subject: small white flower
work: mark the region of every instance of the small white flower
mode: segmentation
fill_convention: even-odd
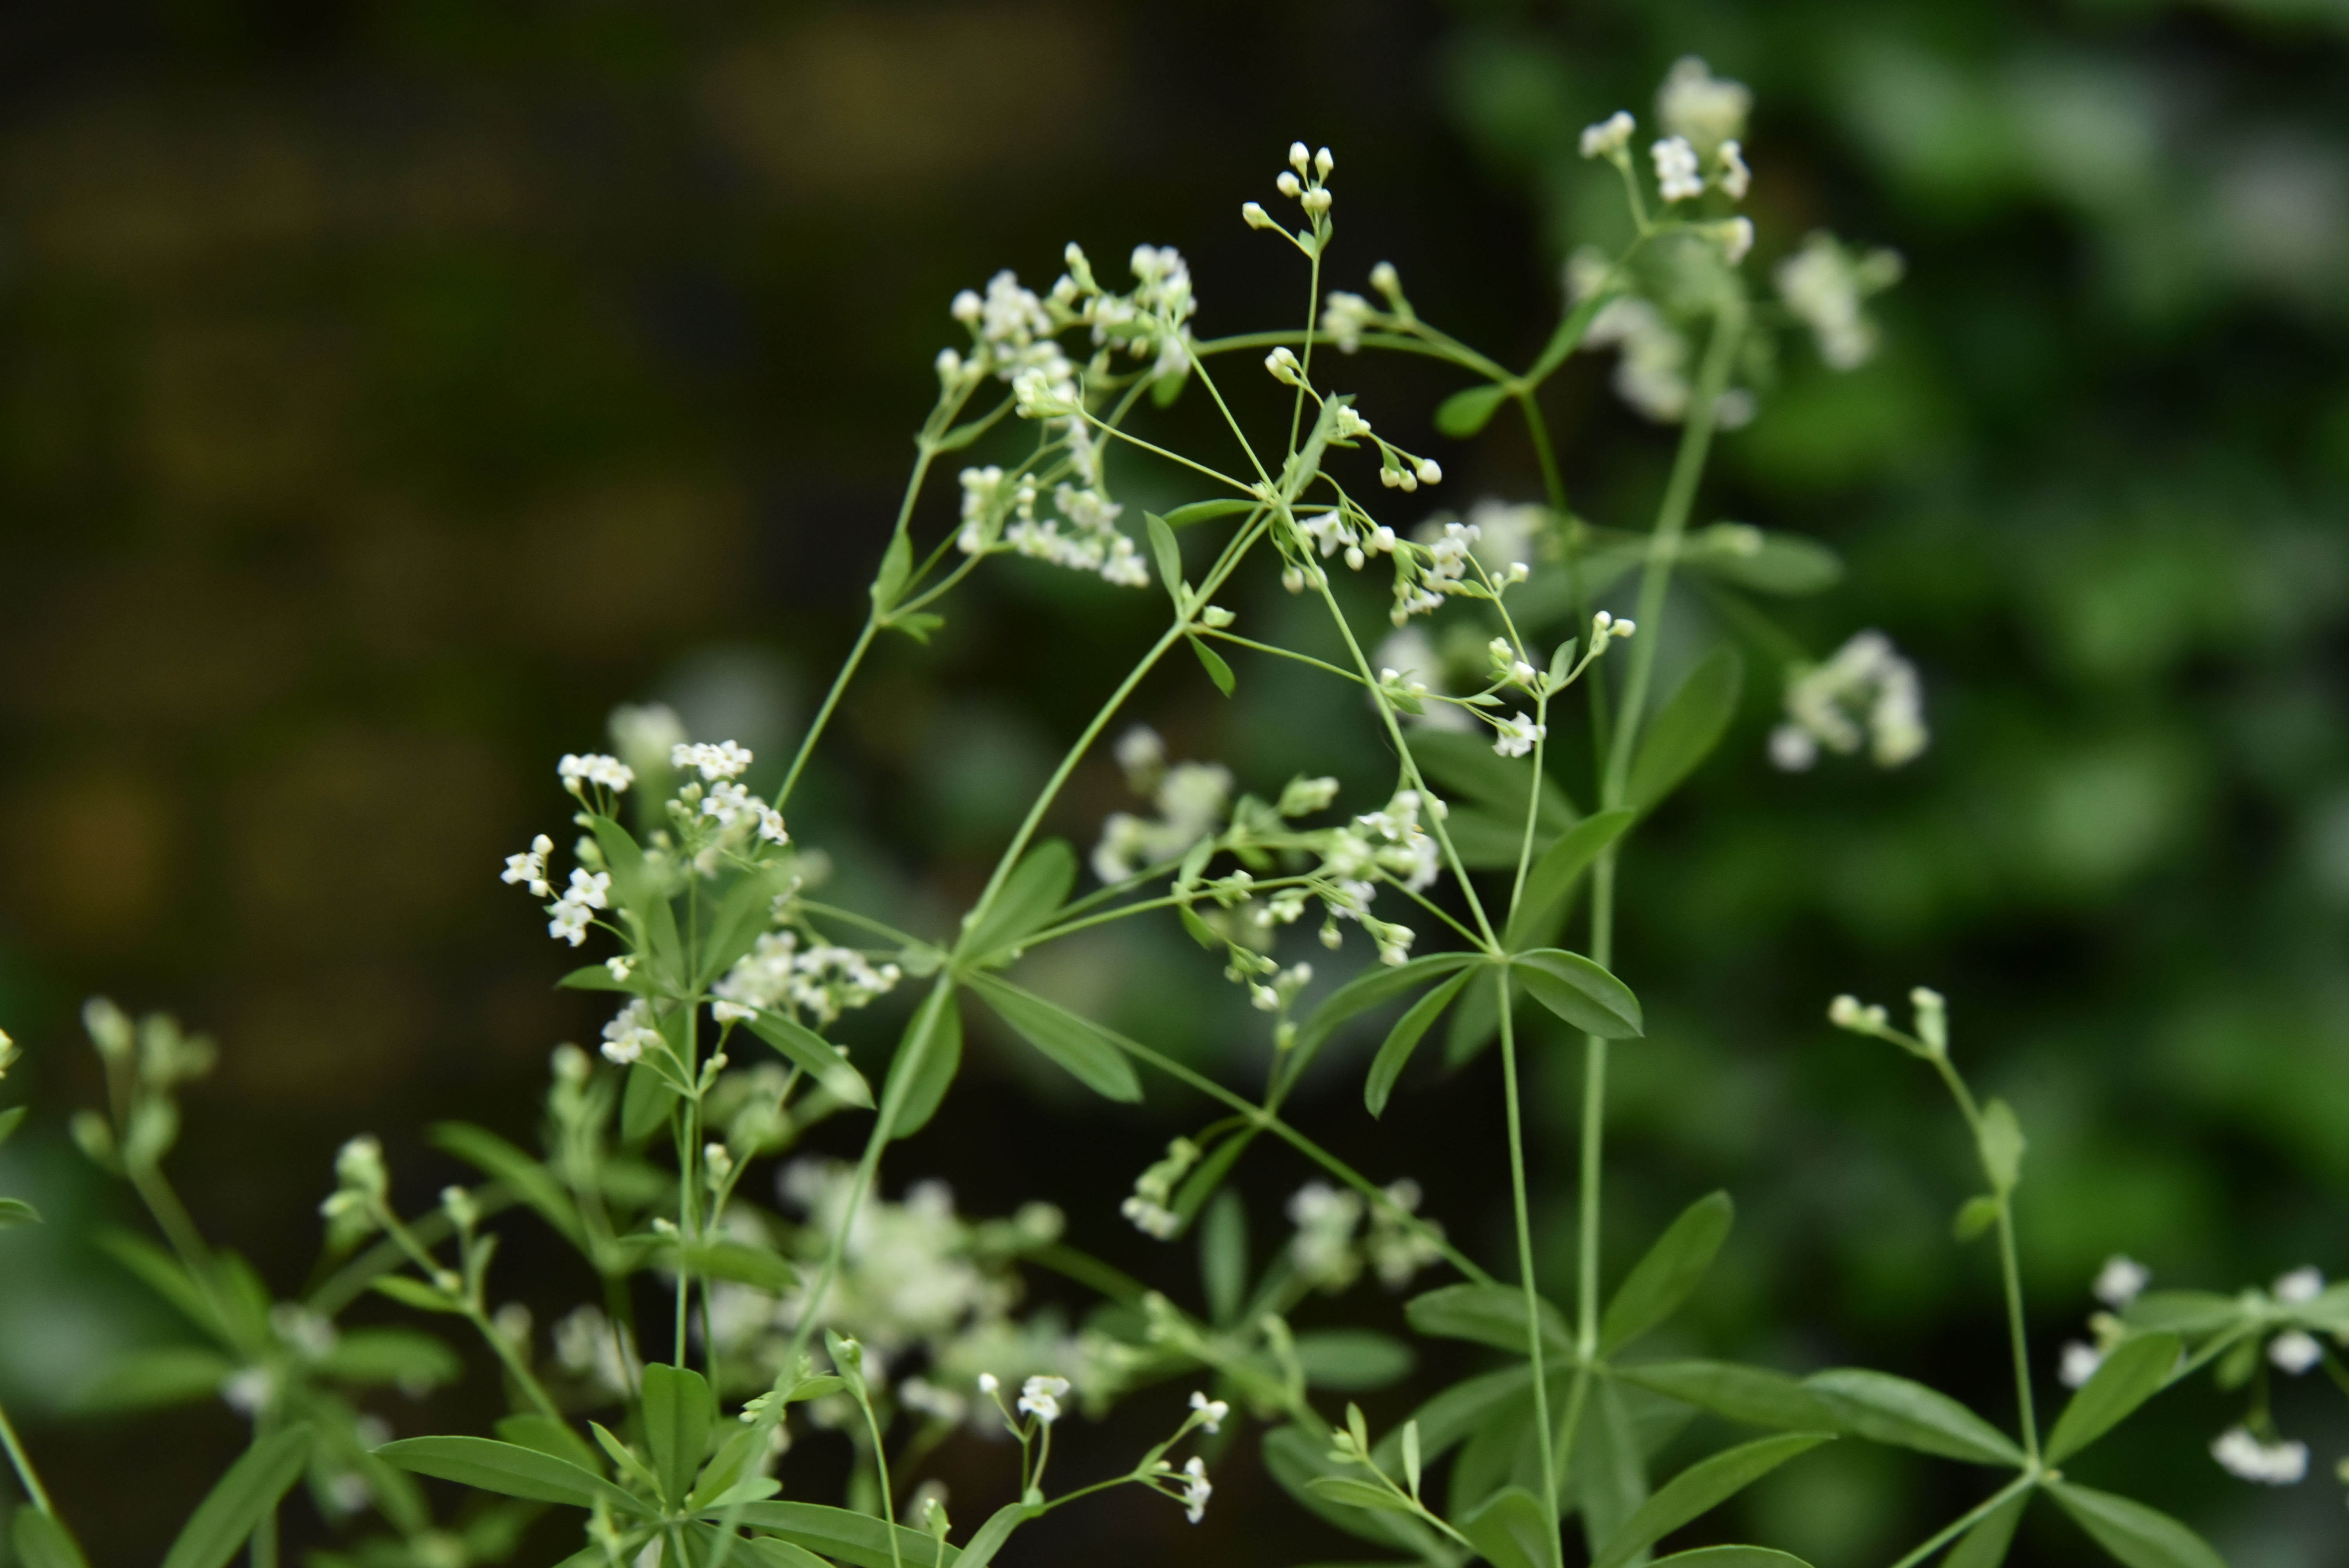
[[[1201,1426],[1211,1434],[1220,1431],[1220,1423],[1229,1413],[1228,1402],[1210,1399],[1203,1391],[1194,1391],[1190,1399],[1190,1408],[1202,1415]]]
[[[1252,229],[1262,229],[1275,227],[1275,222],[1261,203],[1252,201],[1244,203],[1242,211],[1244,220]]]
[[[595,784],[616,793],[626,790],[634,781],[634,771],[616,758],[602,754],[574,755],[565,753],[558,761],[558,777],[565,790],[576,796],[583,795],[584,785]]]
[[[982,1372],[977,1377],[977,1386],[983,1396],[994,1397],[999,1392],[1000,1386],[999,1380],[993,1373]]]
[[[718,1023],[745,1022],[754,1019],[758,1015],[756,1008],[733,1002],[721,1000],[711,1003],[712,1016]]]
[[[2063,1346],[2058,1379],[2067,1387],[2078,1388],[2085,1385],[2100,1367],[2103,1360],[2102,1353],[2094,1346],[2079,1341],[2071,1341]]]
[[[545,860],[554,848],[552,839],[542,833],[534,838],[527,851],[507,857],[501,881],[508,884],[525,883],[535,897],[548,897],[552,892],[545,876]]]
[[[698,769],[705,781],[734,779],[746,770],[753,760],[753,753],[730,739],[716,744],[678,744],[672,748],[671,765],[681,770],[689,767]]]
[[[1526,715],[1519,714],[1495,722],[1496,738],[1494,746],[1495,751],[1501,756],[1513,758],[1523,757],[1530,753],[1536,743],[1546,737],[1546,725],[1535,723]]]
[[[625,983],[633,972],[636,961],[633,956],[621,955],[608,958],[605,965],[615,981]]]
[[[2308,1461],[2307,1445],[2294,1440],[2264,1444],[2241,1425],[2230,1429],[2211,1444],[2212,1457],[2224,1468],[2239,1478],[2269,1485],[2294,1485],[2305,1477]]]
[[[2324,1277],[2319,1269],[2312,1265],[2296,1269],[2279,1277],[2273,1284],[2271,1294],[2276,1301],[2286,1304],[2300,1304],[2314,1300],[2324,1289]]]
[[[2116,1311],[2125,1310],[2150,1283],[2152,1276],[2147,1268],[2125,1255],[2116,1253],[2104,1264],[2092,1287],[2094,1296]]]
[[[1200,1522],[1213,1489],[1207,1479],[1203,1460],[1195,1456],[1186,1462],[1184,1501],[1188,1521],[1195,1524]]]
[[[2272,1365],[2294,1377],[2304,1374],[2323,1360],[2323,1351],[2318,1341],[2302,1330],[2292,1329],[2277,1336],[2269,1345],[2267,1354]]]
[[[956,320],[968,325],[976,325],[980,320],[983,310],[983,302],[975,291],[966,288],[957,294],[950,304],[949,314]]]
[[[241,1369],[223,1379],[219,1391],[223,1401],[241,1414],[250,1417],[262,1413],[274,1402],[278,1387],[277,1376],[264,1366],[251,1366]]]
[[[1704,189],[1696,151],[1684,137],[1674,136],[1657,140],[1651,148],[1661,199],[1667,204],[1701,195]]]
[[[646,1048],[662,1044],[649,1003],[641,997],[630,1001],[602,1030],[602,1054],[616,1064],[629,1065],[640,1061]]]
[[[1024,1414],[1033,1414],[1041,1424],[1049,1426],[1058,1419],[1061,1413],[1060,1401],[1068,1392],[1071,1386],[1067,1378],[1039,1374],[1025,1380],[1016,1408]]]
[[[1744,201],[1750,188],[1751,171],[1744,160],[1740,142],[1733,139],[1723,141],[1717,154],[1721,168],[1717,180],[1718,187],[1733,200]]]
[[[1581,133],[1579,147],[1581,156],[1587,159],[1613,156],[1626,147],[1635,129],[1634,119],[1626,111],[1618,110],[1604,120],[1586,127]]]
[[[586,906],[566,899],[548,906],[547,912],[551,917],[548,927],[549,935],[576,947],[584,943],[587,928],[592,922],[592,911]]]
[[[1723,222],[1712,231],[1723,247],[1725,261],[1733,267],[1739,265],[1752,251],[1755,232],[1752,220],[1741,216]]]

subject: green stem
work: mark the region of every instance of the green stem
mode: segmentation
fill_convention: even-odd
[[[1924,1054],[1936,1069],[1954,1099],[1973,1140],[1985,1175],[1998,1194],[1997,1229],[1999,1239],[2003,1298],[2007,1315],[2021,1427],[2027,1458],[2035,1465],[2040,1455],[2021,1289],[2019,1265],[2013,1231],[2011,1191],[2000,1190],[1997,1177],[1982,1156],[1982,1122],[1978,1105],[1944,1050],[1925,1047]]]
[[[1914,1568],[1948,1542],[2003,1505],[2019,1493],[2035,1487],[2040,1481],[2035,1470],[2013,1480],[1996,1493],[1941,1530],[1892,1564],[1890,1568]]]
[[[1559,1518],[1558,1486],[1548,1414],[1540,1305],[1531,1234],[1517,1069],[1510,998],[1505,972],[1500,988],[1499,1028],[1502,1051],[1515,1226],[1526,1322],[1526,1345],[1532,1377],[1535,1410],[1547,1517],[1555,1524]],[[1562,1544],[1553,1530],[1553,1568],[1563,1568]]]
[[[50,1500],[40,1483],[30,1458],[24,1449],[4,1408],[0,1408],[0,1446],[5,1446],[12,1465],[31,1502],[37,1511],[54,1520],[57,1516]]]

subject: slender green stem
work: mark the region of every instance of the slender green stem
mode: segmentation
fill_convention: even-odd
[[[1996,1224],[1999,1239],[2003,1299],[2007,1315],[2020,1419],[2026,1456],[2035,1464],[2040,1453],[2021,1289],[2020,1272],[2013,1229],[2011,1191],[2000,1191]],[[1998,1191],[1998,1178],[1982,1155],[1983,1122],[1973,1095],[1944,1051],[1926,1047],[1921,1052],[1938,1072],[1960,1110],[1972,1138],[1985,1174]]]
[[[1307,665],[1346,681],[1369,685],[1360,675],[1295,651],[1259,642],[1224,630],[1208,629],[1202,632],[1202,635]]]
[[[1536,700],[1536,737],[1532,758],[1532,773],[1527,784],[1527,802],[1519,853],[1508,908],[1509,920],[1513,923],[1517,914],[1530,865],[1542,795],[1541,784],[1546,775],[1546,747],[1548,694],[1545,688]]]
[[[0,1445],[4,1445],[16,1473],[33,1506],[43,1515],[56,1519],[55,1510],[38,1478],[28,1454],[22,1446],[4,1408],[0,1408]]]
[[[1535,1266],[1525,1161],[1521,1109],[1512,1008],[1505,975],[1500,989],[1499,1019],[1514,1216],[1526,1325],[1526,1348],[1531,1370],[1536,1421],[1547,1517],[1554,1523],[1559,1518],[1558,1486],[1548,1413],[1540,1303]],[[1563,1568],[1562,1546],[1553,1531],[1553,1568]]]
[[[889,1541],[893,1568],[903,1568],[903,1560],[895,1523],[895,1504],[883,1437],[867,1393],[860,1383],[858,1389],[858,1399],[872,1439],[874,1463],[878,1477],[882,1520]]]
[[[2039,1476],[2034,1468],[2009,1483],[1991,1497],[1939,1532],[1892,1564],[1890,1568],[1914,1568],[1940,1549],[2020,1493],[2039,1485]]]

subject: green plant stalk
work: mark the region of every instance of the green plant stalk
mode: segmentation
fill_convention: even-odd
[[[28,1454],[24,1449],[4,1408],[0,1408],[0,1444],[5,1446],[13,1468],[29,1500],[37,1511],[54,1520],[57,1516],[53,1506],[38,1478]]]
[[[542,1413],[561,1422],[563,1414],[528,1367],[520,1361],[510,1342],[497,1329],[469,1290],[458,1298],[464,1315]],[[386,1202],[373,1205],[376,1217],[386,1232],[429,1279],[440,1270],[439,1263]]]
[[[1548,1414],[1538,1295],[1533,1253],[1523,1143],[1521,1109],[1511,1001],[1505,970],[1500,982],[1499,1031],[1502,1053],[1514,1213],[1522,1289],[1527,1323],[1527,1342],[1546,1513],[1554,1527],[1559,1517],[1558,1481]],[[1552,1528],[1552,1568],[1563,1568],[1563,1541]]]
[[[2019,1476],[1988,1499],[1948,1525],[1892,1564],[1890,1568],[1914,1568],[1940,1549],[2020,1493],[2039,1485],[2040,1477],[2034,1466],[2032,1470]]]
[[[2026,1455],[2034,1469],[2039,1462],[2040,1453],[2021,1292],[2019,1265],[2013,1228],[2011,1191],[2002,1191],[1985,1159],[1980,1162],[1998,1196],[1997,1224],[2003,1291],[2017,1394],[2019,1416]],[[1926,1054],[1949,1089],[1974,1140],[1979,1161],[1982,1130],[1981,1113],[1969,1088],[1948,1058],[1946,1050],[1928,1049]]]

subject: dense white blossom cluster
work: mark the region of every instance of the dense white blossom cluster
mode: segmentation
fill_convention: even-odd
[[[1135,792],[1150,795],[1158,812],[1153,819],[1119,811],[1107,818],[1092,858],[1092,869],[1105,884],[1125,881],[1146,866],[1176,859],[1201,839],[1217,830],[1228,809],[1233,779],[1230,771],[1220,764],[1184,762],[1166,767],[1160,738],[1145,727],[1134,727],[1118,743],[1117,753]]]
[[[1778,263],[1774,278],[1785,308],[1812,330],[1821,358],[1835,370],[1853,370],[1872,357],[1878,343],[1878,330],[1861,308],[1867,298],[1896,284],[1905,269],[1898,253],[1881,249],[1856,254],[1823,231],[1807,235],[1801,249]]]
[[[1785,698],[1788,721],[1773,731],[1768,747],[1772,761],[1783,770],[1802,771],[1814,765],[1820,747],[1844,756],[1857,752],[1865,743],[1878,766],[1898,768],[1923,753],[1930,738],[1921,711],[1921,685],[1915,668],[1881,632],[1865,631],[1855,635],[1826,661],[1799,672],[1788,684]]]
[[[2239,1478],[2268,1485],[2288,1485],[2299,1483],[2308,1472],[2309,1450],[2305,1443],[2294,1440],[2263,1441],[2240,1424],[2222,1433],[2211,1445],[2211,1455],[2221,1466]]]
[[[751,1010],[788,1008],[823,1026],[835,1020],[843,1011],[862,1007],[892,990],[902,977],[899,966],[889,962],[875,965],[857,950],[820,943],[802,947],[798,933],[784,929],[760,934],[750,951],[710,987],[720,1021],[747,1016]]]

